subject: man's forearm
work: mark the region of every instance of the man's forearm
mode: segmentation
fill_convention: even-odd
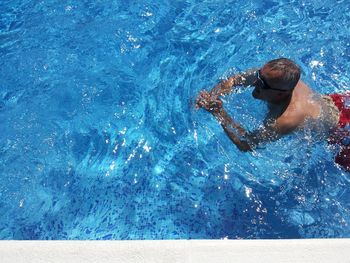
[[[246,130],[241,126],[237,123],[236,124],[233,120],[222,107],[219,111],[213,112],[213,114],[220,123],[221,124],[226,126],[227,127],[231,127],[236,130],[237,130],[240,136],[246,136],[247,134]]]
[[[225,132],[229,137],[234,144],[235,144],[240,151],[245,151],[243,152],[249,151],[253,150],[252,149],[248,143],[247,141],[240,140],[231,130],[226,127],[227,126],[222,125],[223,128]]]
[[[217,85],[215,85],[213,89],[210,92],[211,96],[222,96],[230,93],[235,84],[234,78],[232,77],[228,78],[230,79],[220,81]]]
[[[234,144],[242,151],[248,151],[252,150],[250,146],[246,140],[241,140],[232,130],[232,129],[237,131],[239,135],[243,137],[247,135],[247,133],[244,128],[242,128],[238,123],[237,125],[222,107],[219,111],[213,112],[213,114],[219,122],[223,128],[225,132],[229,137]]]
[[[255,80],[255,74],[256,70],[255,69],[251,69],[245,73],[239,74],[234,75],[225,80],[220,81],[209,93],[213,96],[223,96],[228,94],[232,92],[234,87],[239,86],[247,87],[253,85]]]

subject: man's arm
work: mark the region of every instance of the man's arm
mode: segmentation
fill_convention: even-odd
[[[244,151],[248,151],[252,149],[246,140],[241,140],[236,134],[236,131],[242,137],[246,136],[247,132],[240,125],[235,123],[222,107],[222,102],[219,98],[215,96],[211,96],[208,92],[202,91],[199,95],[196,102],[196,108],[198,109],[202,108],[213,114],[218,121],[221,125],[226,133],[234,144],[238,147],[239,150]]]
[[[220,81],[210,92],[210,96],[216,97],[226,95],[232,92],[234,87],[239,86],[247,87],[253,85],[256,80],[256,73],[257,69],[251,69],[244,73],[234,75],[225,80]]]
[[[233,120],[222,107],[222,101],[216,97],[212,97],[207,91],[202,91],[197,99],[196,106],[197,109],[202,108],[213,114],[223,128],[225,132],[229,137],[233,143],[237,146],[239,150],[244,151],[248,151],[252,150],[255,146],[262,142],[272,138],[277,137],[275,130],[272,125],[270,125],[263,129],[253,133],[249,133],[242,127],[238,124],[233,121]]]
[[[279,123],[274,121],[265,123],[262,127],[250,133],[246,131],[243,127],[236,123],[232,119],[223,108],[211,112],[216,118],[219,122],[223,128],[225,132],[229,137],[233,143],[237,146],[239,150],[246,152],[247,151],[251,151],[260,144],[266,142],[270,141],[274,141],[280,138],[284,133],[288,133],[284,126]]]
[[[239,150],[244,151],[250,151],[253,149],[252,148],[247,141],[248,140],[241,139],[237,136],[235,132],[237,132],[240,136],[241,137],[246,137],[248,133],[238,124],[233,121],[233,120],[226,112],[222,107],[218,110],[211,113],[216,117],[216,118],[223,128],[225,132],[229,137],[233,143],[237,146]]]

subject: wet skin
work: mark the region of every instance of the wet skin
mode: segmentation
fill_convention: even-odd
[[[291,132],[301,126],[307,118],[317,119],[320,114],[321,108],[320,102],[313,99],[314,92],[300,79],[294,89],[290,89],[290,84],[282,81],[282,73],[272,69],[266,65],[260,69],[260,76],[264,83],[258,79],[252,80],[246,83],[246,85],[252,85],[255,87],[251,95],[256,99],[262,100],[267,103],[269,111],[265,119],[270,123],[265,125],[264,129],[253,134],[249,133],[232,119],[226,112],[223,107],[223,103],[220,97],[229,94],[235,85],[240,85],[239,76],[233,76],[215,86],[210,92],[202,91],[199,95],[196,102],[196,109],[202,108],[213,114],[219,122],[231,140],[240,150],[245,151],[252,150],[256,145],[265,140],[278,137]]]

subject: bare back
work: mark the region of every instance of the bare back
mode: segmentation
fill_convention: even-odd
[[[317,120],[321,113],[321,104],[319,100],[315,99],[315,94],[304,82],[300,80],[297,85],[294,89],[289,103],[287,107],[284,111],[280,116],[276,118],[276,128],[279,132],[283,134],[288,133],[304,125],[305,120],[310,119]]]

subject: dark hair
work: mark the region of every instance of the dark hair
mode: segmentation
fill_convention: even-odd
[[[272,60],[266,63],[266,67],[267,66],[273,71],[279,71],[281,74],[281,78],[280,78],[284,83],[288,83],[288,87],[289,85],[292,90],[294,88],[299,80],[301,75],[301,71],[299,67],[296,63],[289,59],[285,58],[281,58],[273,60]]]

